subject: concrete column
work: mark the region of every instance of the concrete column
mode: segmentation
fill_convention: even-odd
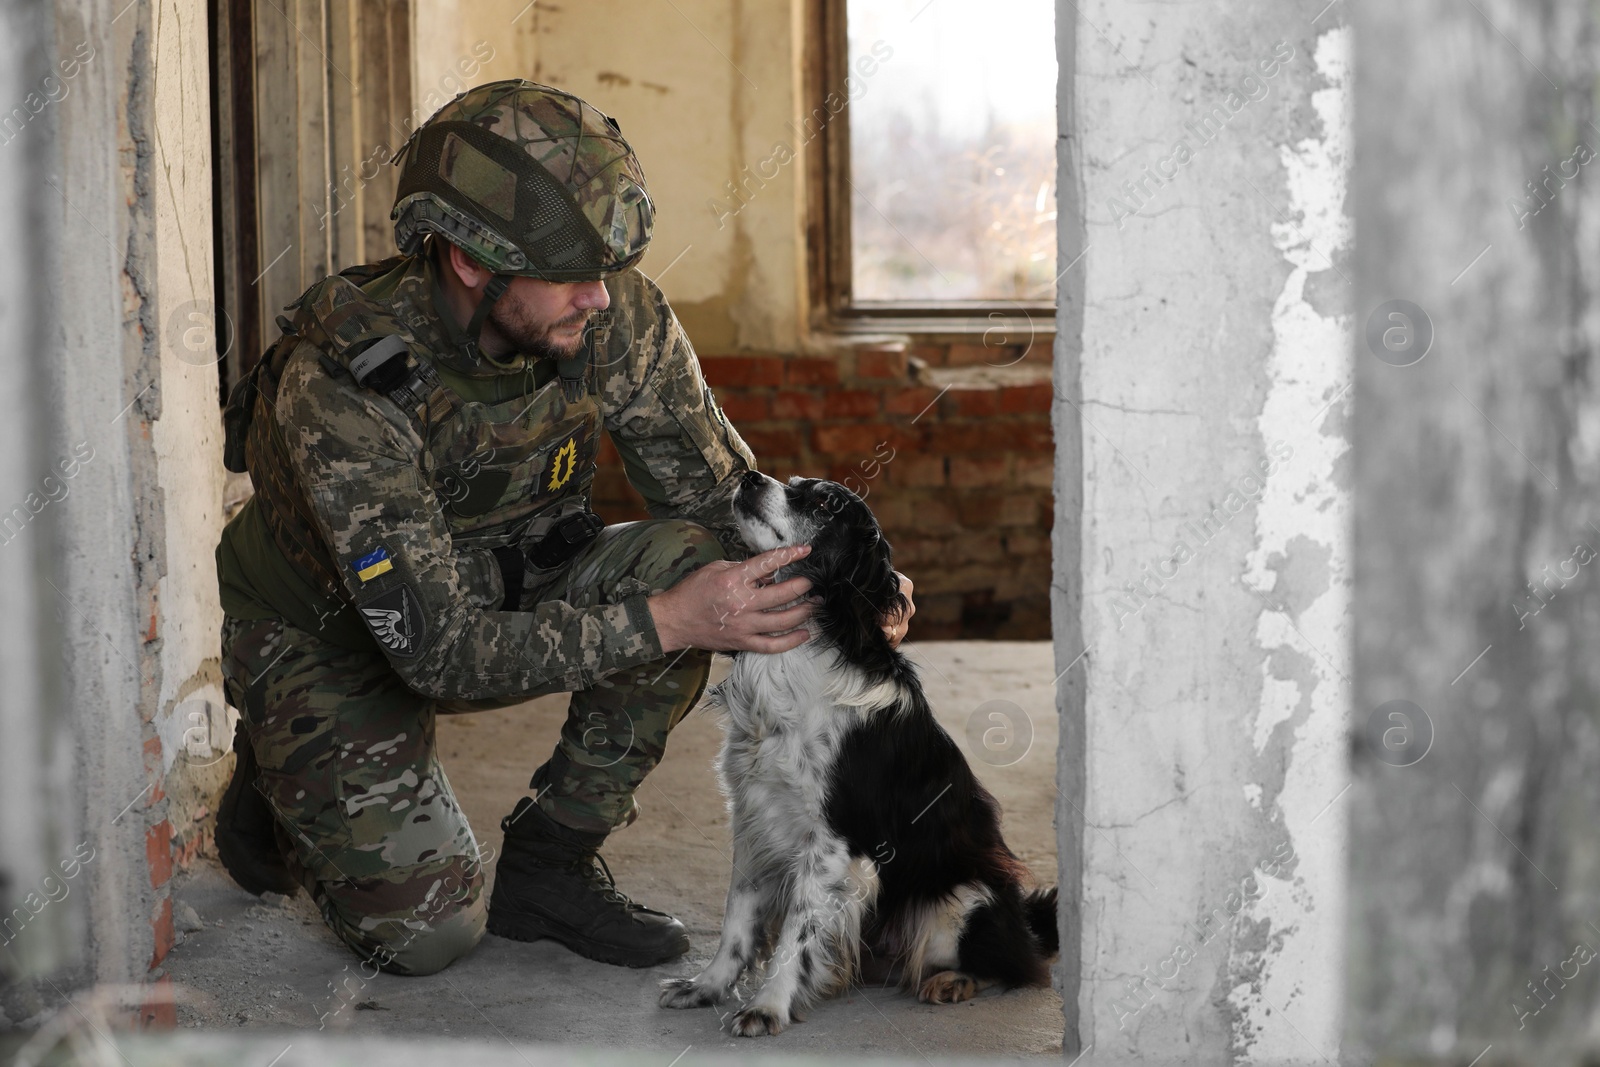
[[[0,6],[0,99],[16,106],[0,112],[0,215],[13,220],[9,252],[0,265],[0,351],[6,352],[11,387],[0,393],[0,647],[0,887],[0,991],[19,974],[50,973],[76,960],[75,920],[81,923],[81,899],[63,895],[58,862],[70,852],[75,828],[68,799],[72,796],[72,747],[60,687],[56,618],[58,599],[50,584],[61,581],[54,557],[63,496],[71,485],[53,465],[53,407],[37,402],[48,372],[42,358],[51,296],[37,268],[55,239],[54,214],[36,209],[54,138],[54,122],[45,115],[41,80],[57,73],[47,60],[53,50],[43,8],[12,1]],[[19,986],[15,995],[0,994],[0,1023],[34,1014],[37,1006]]]
[[[1594,62],[1600,15],[1585,5],[1360,1],[1351,7],[1362,48],[1356,65],[1357,351],[1355,667],[1356,785],[1351,794],[1351,914],[1348,1047],[1365,1061],[1574,1063],[1600,1046],[1600,839],[1594,830],[1600,803],[1600,658],[1595,654],[1600,607],[1600,405],[1594,381],[1600,282],[1600,193]]]
[[[1082,912],[1067,915],[1063,975],[1069,1053],[1152,1062],[1322,1062],[1339,1054],[1343,962],[1350,559],[1346,461],[1351,317],[1345,185],[1350,35],[1338,8],[1258,4],[1148,10],[1107,0],[1061,1],[1060,307],[1055,412],[1058,440],[1055,620],[1062,717],[1059,821],[1064,882],[1077,890]]]
[[[55,72],[39,120],[53,123],[57,136],[10,148],[38,153],[42,169],[25,200],[58,234],[45,255],[24,265],[55,293],[54,312],[33,364],[44,379],[30,400],[54,413],[58,423],[37,452],[51,467],[71,463],[54,528],[61,573],[51,593],[68,687],[62,713],[72,727],[79,789],[72,803],[79,827],[64,847],[84,861],[69,890],[89,911],[85,970],[56,981],[63,990],[84,981],[124,982],[145,977],[172,941],[169,880],[174,810],[192,822],[194,796],[174,797],[174,761],[202,754],[214,777],[224,771],[206,737],[194,738],[180,704],[191,697],[220,708],[213,551],[220,522],[218,379],[211,281],[209,126],[205,4],[183,0],[62,3],[55,7],[56,45],[43,59]]]

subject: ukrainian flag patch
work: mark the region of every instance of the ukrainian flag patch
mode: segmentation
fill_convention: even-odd
[[[372,552],[353,560],[351,565],[362,582],[366,582],[394,569],[388,551],[381,546]]]

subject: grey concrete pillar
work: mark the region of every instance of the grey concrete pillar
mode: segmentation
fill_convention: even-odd
[[[53,214],[36,209],[54,142],[53,122],[28,108],[28,95],[51,70],[47,11],[35,4],[8,2],[0,6],[0,100],[17,101],[21,108],[0,114],[0,216],[11,220],[8,254],[0,260],[0,358],[9,386],[0,391],[0,989],[9,978],[53,972],[75,960],[81,911],[61,881],[56,862],[70,852],[75,823],[70,806],[72,747],[59,683],[58,628],[54,623],[59,603],[52,584],[61,581],[55,554],[66,482],[54,465],[54,406],[39,403],[48,375],[48,360],[42,359],[52,299],[37,266],[47,261],[57,235]],[[38,1007],[18,989],[0,997],[0,1022],[32,1015]]]
[[[1105,1061],[1322,1063],[1340,1054],[1350,633],[1347,437],[1351,303],[1345,199],[1350,33],[1337,6],[1262,4],[1148,8],[1102,0],[1061,0],[1060,304],[1057,367],[1056,647],[1062,712],[1059,822],[1063,882],[1074,889],[1062,965],[1070,1051]]]
[[[78,841],[94,852],[74,887],[88,909],[87,970],[79,981],[128,982],[144,978],[152,955],[152,922],[159,907],[146,860],[146,840],[166,804],[146,770],[146,726],[158,681],[157,594],[162,492],[157,485],[150,427],[163,405],[151,352],[158,340],[148,205],[155,189],[150,95],[154,84],[149,29],[154,14],[145,3],[65,0],[56,7],[56,52],[50,62],[78,59],[54,112],[54,146],[45,146],[49,174],[33,191],[41,210],[50,213],[61,235],[52,263],[58,300],[46,347],[48,387],[61,419],[51,454],[82,458],[61,507],[62,580],[55,596],[80,778]]]
[[[1356,383],[1355,787],[1352,792],[1348,1047],[1358,1056],[1415,1062],[1572,1063],[1600,1042],[1600,654],[1600,402],[1595,385],[1600,279],[1600,194],[1595,63],[1600,17],[1590,5],[1356,1],[1356,178],[1358,341]]]

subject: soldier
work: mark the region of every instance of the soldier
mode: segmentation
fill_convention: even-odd
[[[755,461],[704,383],[693,349],[658,287],[636,269],[653,228],[644,175],[616,122],[571,94],[515,79],[472,88],[441,109],[402,147],[394,223],[401,256],[321,280],[278,319],[283,334],[229,398],[227,466],[249,471],[256,493],[226,528],[216,554],[223,607],[222,666],[229,701],[241,710],[235,773],[219,813],[216,839],[225,868],[250,892],[309,890],[331,929],[356,951],[393,973],[432,974],[471,949],[487,930],[517,940],[552,938],[597,961],[650,967],[688,951],[682,923],[619,892],[597,851],[607,834],[636,818],[635,789],[662,756],[668,733],[702,695],[712,650],[784,651],[806,640],[807,582],[773,575],[806,550],[785,548],[748,559],[730,513],[733,488]],[[552,692],[573,693],[558,746],[507,817],[492,896],[485,908],[480,850],[435,753],[435,714],[509,705]],[[654,520],[607,527],[588,508],[601,430],[609,434]]]

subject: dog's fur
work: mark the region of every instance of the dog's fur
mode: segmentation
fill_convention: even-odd
[[[1056,890],[1025,892],[1026,871],[1001,838],[998,805],[973,774],[953,740],[935,721],[909,660],[889,645],[882,623],[905,607],[888,545],[863,500],[836,483],[795,478],[786,486],[753,471],[743,479],[733,502],[746,545],[756,551],[808,542],[811,553],[775,577],[807,576],[821,602],[808,624],[813,638],[792,651],[774,655],[741,653],[721,690],[728,717],[719,773],[732,813],[733,869],[718,953],[699,975],[663,982],[663,1007],[698,1007],[724,1002],[745,972],[766,966],[758,992],[731,1019],[734,1034],[776,1034],[816,1000],[842,990],[862,975],[862,950],[930,1002],[958,1003],[990,983],[1010,987],[1049,984],[1047,960],[1057,952]]]

